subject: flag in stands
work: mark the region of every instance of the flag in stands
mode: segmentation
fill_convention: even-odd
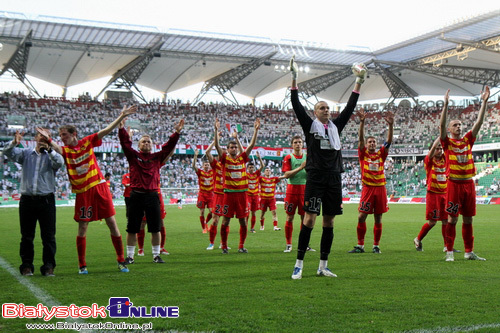
[[[226,125],[225,125],[229,133],[233,133],[235,131],[239,133],[242,132],[242,128],[241,124],[232,124],[226,123]]]

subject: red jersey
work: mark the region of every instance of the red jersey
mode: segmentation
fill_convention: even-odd
[[[131,183],[132,190],[145,191],[157,191],[160,180],[160,169],[163,165],[163,161],[170,153],[174,149],[179,137],[179,133],[175,132],[171,135],[167,143],[163,145],[160,151],[153,153],[146,153],[138,151],[132,148],[132,143],[125,128],[121,128],[119,131],[120,142],[125,155],[129,164]]]
[[[224,184],[224,192],[246,192],[248,189],[248,181],[245,164],[249,161],[249,159],[245,151],[233,159],[231,156],[225,153],[221,156],[220,161],[223,166]]]
[[[122,185],[125,187],[123,195],[125,197],[130,197],[131,188],[130,187],[130,173],[127,173],[122,176]]]
[[[62,153],[67,169],[69,180],[71,184],[73,193],[82,193],[104,181],[104,178],[97,163],[93,148],[101,145],[103,141],[98,138],[98,134],[94,133],[78,141],[75,146],[62,146]]]
[[[224,179],[223,175],[222,164],[218,161],[214,159],[213,160],[210,164],[212,168],[214,171],[213,175],[214,179],[214,193],[221,194],[225,193],[224,192]]]
[[[198,182],[200,192],[211,193],[214,191],[214,174],[213,170],[205,171],[201,169],[197,169],[196,173],[198,177]]]
[[[447,137],[443,140],[441,142],[446,158],[448,162],[447,167],[447,175],[450,179],[459,180],[468,180],[475,176],[476,172],[472,154],[472,148],[476,138],[474,138],[471,131],[468,131],[463,138],[457,140]]]
[[[259,177],[261,176],[261,172],[262,171],[258,170],[253,173],[247,173],[248,181],[248,189],[247,196],[258,196],[259,194]]]
[[[427,156],[424,159],[424,164],[426,172],[427,178],[427,190],[430,192],[437,193],[441,194],[446,193],[447,186],[446,167],[446,161],[443,154],[440,159],[432,158],[432,159]]]
[[[276,184],[280,181],[279,177],[269,177],[261,176],[259,180],[260,186],[260,195],[261,199],[271,199],[275,197]]]
[[[369,186],[384,186],[386,182],[384,171],[384,163],[388,155],[388,151],[384,144],[379,150],[374,153],[369,153],[367,148],[361,149],[358,148],[358,154],[360,165],[362,177],[362,183]]]

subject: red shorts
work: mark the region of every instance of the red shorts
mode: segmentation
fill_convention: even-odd
[[[111,217],[116,214],[113,204],[112,197],[108,185],[104,182],[93,187],[82,193],[76,193],[74,220],[78,222],[88,222],[95,221]]]
[[[214,194],[213,192],[207,193],[209,192],[205,192],[199,191],[198,196],[197,203],[197,207],[201,209],[202,208],[212,208],[213,206],[213,202]]]
[[[448,180],[447,185],[447,197],[446,212],[450,215],[457,218],[460,214],[467,217],[476,216],[476,196],[475,185],[473,180],[461,181],[456,181]]]
[[[426,195],[426,220],[436,221],[443,220],[448,220],[448,214],[445,209],[446,209],[446,193],[436,193],[428,191]]]
[[[252,195],[254,196],[247,195],[247,197],[249,208],[250,211],[254,212],[260,209],[260,197],[257,195]]]
[[[360,212],[368,214],[382,214],[388,211],[389,207],[388,206],[387,194],[385,186],[369,186],[363,185],[361,198],[358,210]]]
[[[223,216],[224,214],[222,213],[224,205],[224,194],[214,192],[213,205],[213,212],[214,214],[219,216]]]
[[[261,198],[260,203],[260,207],[261,211],[265,212],[267,209],[268,207],[270,211],[272,211],[276,210],[276,200],[275,198],[267,199]]]
[[[287,194],[285,198],[284,208],[287,215],[294,215],[297,209],[299,215],[304,217],[305,212],[303,208],[304,206],[304,195],[303,193],[301,194]]]
[[[233,217],[240,218],[244,218],[248,216],[249,210],[248,212],[247,193],[245,192],[224,192],[224,205],[222,211],[224,217],[232,218]]]

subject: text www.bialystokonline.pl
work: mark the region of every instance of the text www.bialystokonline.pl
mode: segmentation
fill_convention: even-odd
[[[58,323],[30,324],[26,324],[26,328],[29,330],[34,330],[65,329],[69,329],[78,331],[83,330],[140,330],[144,331],[153,329],[153,323],[145,323],[141,324],[135,323],[124,323],[126,322],[116,323],[109,322],[101,323],[79,323],[57,322]]]

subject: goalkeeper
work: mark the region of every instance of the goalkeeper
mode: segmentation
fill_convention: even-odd
[[[293,57],[290,62],[290,68],[292,76],[291,97],[292,106],[304,133],[307,146],[307,157],[305,169],[307,173],[307,178],[304,199],[304,205],[305,215],[299,236],[297,258],[291,279],[298,279],[302,278],[303,261],[310,239],[311,233],[317,217],[323,208],[322,235],[320,245],[320,260],[317,276],[337,277],[328,267],[328,258],[332,245],[334,234],[333,230],[334,216],[342,214],[342,192],[341,173],[344,172],[342,161],[340,134],[350,118],[356,106],[359,95],[359,91],[364,80],[367,70],[364,64],[353,64],[352,70],[356,77],[354,89],[345,108],[338,117],[332,120],[328,104],[322,100],[314,105],[315,120],[311,118],[299,101],[297,83],[298,67]]]

